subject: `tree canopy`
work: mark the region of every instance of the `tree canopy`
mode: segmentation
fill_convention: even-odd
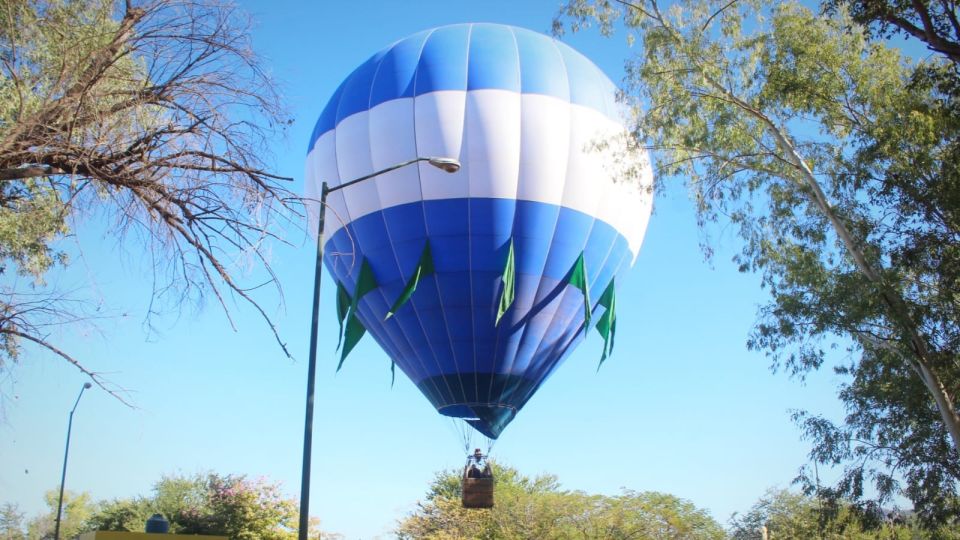
[[[53,538],[57,513],[57,505],[59,501],[59,489],[51,489],[44,494],[44,501],[48,509],[46,513],[28,519],[15,503],[6,502],[0,507],[0,540],[44,540]],[[76,493],[68,490],[63,493],[63,507],[60,531],[62,538],[74,538],[88,529],[87,521],[93,514],[96,506],[88,492]]]
[[[606,34],[624,26],[639,49],[627,62],[624,91],[635,112],[635,139],[654,150],[660,190],[671,177],[684,180],[695,202],[709,252],[709,223],[732,222],[744,243],[735,261],[743,272],[758,272],[770,296],[748,341],[749,348],[767,352],[775,367],[799,376],[820,367],[835,349],[847,349],[830,357],[845,378],[839,393],[848,413],[840,424],[811,413],[796,416],[813,445],[812,459],[846,468],[841,482],[820,494],[860,501],[870,480],[884,502],[900,492],[909,497],[931,526],[956,518],[956,489],[960,478],[960,419],[956,402],[960,384],[960,209],[958,75],[948,51],[915,62],[870,34],[850,13],[864,22],[878,21],[868,7],[884,4],[909,20],[925,16],[906,4],[937,10],[933,2],[833,2],[829,12],[818,14],[800,4],[756,1],[679,1],[667,8],[654,1],[571,0],[556,27],[598,25]],[[956,25],[956,8],[949,1],[934,26],[943,35]],[[809,489],[817,488],[813,473],[803,475]]]
[[[101,386],[102,378],[46,338],[48,328],[85,317],[81,300],[45,286],[44,277],[52,267],[70,263],[57,242],[91,218],[108,220],[108,234],[143,251],[153,280],[152,297],[174,306],[211,295],[229,312],[231,296],[251,303],[270,324],[269,318],[238,276],[246,260],[271,273],[264,243],[274,237],[270,226],[290,216],[293,198],[280,177],[269,171],[267,143],[288,123],[271,80],[250,48],[247,20],[232,5],[209,0],[11,0],[0,3],[0,273],[0,370],[18,358],[23,343],[34,343],[75,364]]]
[[[610,539],[644,538],[652,540],[681,539],[721,539],[725,537],[722,527],[703,510],[684,500],[668,494],[625,490],[615,496],[589,495],[582,492],[562,490],[556,477],[551,475],[527,477],[512,468],[494,464],[493,469],[496,482],[494,508],[489,510],[464,509],[461,504],[460,471],[439,472],[428,489],[425,501],[418,503],[416,510],[401,521],[395,532],[402,539],[558,539],[565,538]]]
[[[882,38],[897,33],[924,42],[930,50],[948,57],[953,62],[960,62],[960,20],[957,13],[958,5],[951,1],[861,0],[828,0],[825,6],[830,10],[835,10],[842,6],[848,10],[855,21],[868,27],[877,36]]]
[[[61,532],[64,538],[70,538],[87,531],[143,531],[148,518],[158,512],[170,521],[170,533],[183,535],[200,534],[226,536],[232,540],[291,540],[297,537],[298,511],[297,501],[282,496],[279,485],[262,478],[253,480],[241,475],[207,474],[166,476],[155,484],[152,495],[106,501],[94,502],[88,493],[65,493]],[[58,491],[52,490],[45,496],[49,512],[26,521],[15,505],[8,503],[0,508],[0,538],[7,540],[39,540],[52,537]],[[310,538],[334,540],[339,536],[320,531],[318,521],[311,521]]]
[[[948,540],[960,538],[957,532],[950,527],[944,526],[932,531],[923,530],[912,515],[895,511],[884,511],[878,508],[866,513],[861,512],[858,508],[841,502],[830,512],[825,512],[823,506],[829,502],[809,496],[781,489],[772,489],[765,494],[745,513],[732,515],[729,531],[730,540],[762,540],[764,529],[769,538],[820,538],[856,540]]]
[[[88,530],[123,531],[142,531],[146,520],[155,513],[161,513],[169,520],[171,533],[184,535],[195,534],[224,535],[236,540],[284,540],[295,538],[298,513],[296,501],[284,498],[280,493],[278,485],[264,480],[250,480],[243,476],[211,474],[204,475],[163,477],[154,487],[154,496],[104,502],[87,523]]]

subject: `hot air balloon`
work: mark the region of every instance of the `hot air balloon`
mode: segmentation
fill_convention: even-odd
[[[307,189],[316,195],[324,181],[334,186],[410,160],[428,156],[450,156],[461,161],[459,173],[446,174],[423,161],[329,193],[323,262],[338,284],[338,309],[345,332],[344,355],[366,330],[442,415],[463,419],[485,436],[496,439],[543,383],[593,326],[605,336],[604,357],[612,345],[617,281],[636,259],[650,214],[652,178],[647,155],[627,146],[623,115],[612,82],[587,58],[555,39],[518,27],[480,23],[445,26],[421,32],[399,41],[372,56],[345,79],[321,113],[308,146]]]

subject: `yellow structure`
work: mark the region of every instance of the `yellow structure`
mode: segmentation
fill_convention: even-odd
[[[224,536],[198,535],[179,535],[137,532],[98,531],[85,533],[79,536],[79,540],[161,540],[159,536],[180,536],[185,540],[229,540]]]

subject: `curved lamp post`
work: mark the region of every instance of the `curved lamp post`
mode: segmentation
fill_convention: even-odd
[[[74,405],[69,414],[68,428],[66,442],[63,464],[56,519],[55,528],[54,540],[59,540],[64,490],[65,479],[66,473],[72,426],[73,415],[85,390],[91,388],[91,383],[85,382],[79,393]]]
[[[448,173],[455,173],[462,167],[457,159],[445,157],[418,157],[340,184],[331,188],[325,181],[322,183],[318,221],[316,258],[310,342],[309,349],[308,372],[304,433],[298,540],[307,540],[309,513],[309,500],[312,442],[312,438],[318,329],[319,306],[322,270],[324,222],[327,196],[331,193],[383,174],[415,163],[424,161]]]

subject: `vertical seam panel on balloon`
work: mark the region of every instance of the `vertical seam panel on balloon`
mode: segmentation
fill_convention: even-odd
[[[344,217],[342,223],[342,228],[346,229],[352,241],[352,246],[354,253],[354,259],[352,263],[349,267],[338,258],[334,260],[334,268],[339,263],[343,265],[344,274],[349,275],[356,264],[356,253],[358,250],[359,240],[353,232],[348,227],[352,224],[353,220],[343,192],[339,190],[337,193],[343,201],[343,209]],[[334,158],[337,175],[336,186],[331,187],[339,186],[343,180],[343,174],[341,168],[341,159],[338,142],[339,132],[339,126],[345,118],[341,120],[337,120],[338,113],[343,103],[345,92],[341,92],[337,97],[337,103],[334,110],[333,145]],[[346,88],[355,73],[353,73],[341,84]]]
[[[460,153],[463,153],[463,142],[466,137],[467,129],[467,99],[470,93],[470,48],[473,38],[473,22],[467,28],[467,44],[463,57],[464,67],[463,72],[465,79],[463,87],[463,123],[460,134]],[[450,350],[453,354],[453,363],[457,371],[457,379],[460,383],[460,396],[463,403],[467,403],[467,391],[463,383],[463,376],[460,370],[460,362],[457,356],[457,349],[454,345],[453,338],[448,324],[447,333],[450,340]],[[470,203],[470,175],[467,174],[467,210],[469,213]],[[447,321],[447,311],[441,295],[440,302],[440,308],[443,313],[443,320]],[[438,296],[440,289],[440,281],[438,278],[437,283]],[[469,232],[470,223],[468,214],[467,227]],[[466,173],[470,172],[469,165]],[[471,272],[468,268],[467,275]],[[468,251],[470,247],[468,243],[467,247]]]
[[[471,231],[471,200],[472,168],[468,166],[466,198],[467,206],[467,252],[468,264],[466,273],[468,277],[470,292],[470,314],[471,322],[470,331],[472,336],[474,332],[473,321],[472,277],[471,254],[472,243],[470,235]],[[467,126],[469,109],[470,87],[470,64],[472,45],[472,32],[475,24],[470,23],[467,40],[465,64],[464,103],[464,118],[462,130],[461,153],[463,153],[463,142],[468,136]],[[460,364],[456,357],[456,349],[451,342],[451,347],[454,351],[455,363],[462,393],[462,402],[467,403],[467,397],[461,374]],[[474,348],[474,380],[476,371],[476,357]],[[466,149],[469,151],[469,144]]]
[[[529,335],[530,321],[535,314],[532,313],[543,286],[543,274],[550,257],[553,241],[548,249],[539,273],[540,280],[537,285],[537,288],[533,295],[530,311],[526,316],[527,322],[524,326],[520,338],[517,343],[517,348],[511,363],[508,373],[512,372],[516,362],[516,357],[522,349]],[[572,135],[572,125],[569,113],[572,92],[570,88],[571,83],[569,73],[566,69],[566,64],[563,57],[552,38],[547,38],[548,42],[553,46],[556,53],[559,58],[559,63],[564,69],[563,77],[567,80],[568,90],[567,101],[568,117],[568,153],[567,157],[568,163],[570,158],[569,149],[570,143],[569,139]],[[561,200],[559,201],[556,221],[554,223],[554,232],[551,238],[555,237],[560,216],[563,207],[562,192],[561,193]],[[565,186],[568,179],[569,165],[564,171],[563,185]],[[503,392],[506,388],[507,383],[505,378],[503,389],[500,394],[502,396]],[[532,353],[534,357],[539,349],[539,345]],[[565,288],[559,297],[562,303],[562,295],[566,292]],[[526,369],[530,368],[529,361]],[[535,336],[530,339],[536,340]],[[562,285],[562,278],[559,283]]]
[[[506,27],[513,39],[517,65],[517,80],[519,91],[516,96],[519,101],[519,108],[518,123],[522,121],[522,97],[523,93],[522,80],[522,68],[520,64],[520,55],[513,27]],[[497,349],[499,342],[499,330],[496,330],[492,351],[491,366],[491,376],[485,401],[489,405],[493,396],[492,391],[494,375],[496,370]],[[516,179],[514,183],[514,217],[516,212],[517,187],[520,180],[520,156],[522,149],[522,125],[518,132],[518,142],[521,146],[518,150],[517,169]],[[475,339],[473,344],[474,354],[474,378],[477,403],[481,402],[481,395],[479,391],[479,367],[477,361],[477,344]],[[473,331],[476,331],[475,310],[473,303],[473,296],[474,292],[472,270],[470,287],[471,295],[471,320]],[[492,212],[496,205],[496,199],[491,192],[490,203]],[[472,269],[472,235],[468,232],[468,238],[471,238],[471,243],[468,256],[471,257],[470,265]],[[496,179],[491,179],[491,187],[494,188]],[[467,225],[472,224],[472,218]],[[501,404],[498,398],[497,405]]]
[[[369,117],[369,105],[370,97],[368,93],[367,110],[363,111],[358,111],[337,120],[340,108],[344,105],[343,101],[347,92],[342,92],[335,112],[334,147],[335,152],[338,178],[337,186],[343,183],[344,175],[341,168],[341,161],[351,161],[348,159],[341,160],[339,146],[337,143],[340,125],[348,119],[360,114],[366,113]],[[343,228],[346,228],[364,216],[360,215],[355,218],[351,215],[350,209],[348,204],[345,190],[340,190],[337,192],[343,201],[343,205],[347,218],[344,222]],[[345,269],[347,276],[357,264],[362,264],[362,261],[358,261],[356,255],[357,251],[363,252],[360,246],[360,239],[355,233],[355,227],[353,231],[348,230],[353,241],[354,256],[353,261],[350,267]],[[358,70],[353,72],[343,84],[344,89],[346,89],[353,77],[357,75]],[[375,54],[368,62],[372,61],[377,55]],[[382,63],[383,56],[379,59]],[[379,62],[376,67],[379,69]],[[363,67],[366,63],[360,65]]]
[[[513,218],[509,237],[512,241],[517,211],[519,185],[521,181],[520,173],[523,150],[523,97],[524,93],[523,82],[523,66],[521,65],[522,59],[513,26],[508,28],[512,36],[516,52],[519,93],[518,97],[519,101],[518,120],[520,124],[519,129],[519,143],[520,147],[518,151],[517,171],[513,201]],[[496,329],[493,351],[493,357],[491,360],[491,375],[488,387],[488,401],[494,397],[493,389],[498,357],[500,335],[507,325]],[[502,405],[501,397],[502,393],[497,395],[497,405]],[[502,278],[501,280],[501,287],[503,287]],[[516,282],[514,273],[514,284]]]
[[[398,327],[399,336],[389,330],[376,313],[369,300],[364,303],[369,307],[372,319],[368,325],[368,329],[374,337],[390,345],[394,354],[403,354],[402,344],[406,341],[406,349],[412,351],[409,340],[403,332],[402,328]],[[367,127],[367,141],[371,173],[375,172],[373,160],[373,147],[371,138],[372,98],[377,78],[385,60],[396,45],[396,42],[381,58],[377,64],[370,82],[366,105]],[[373,185],[373,190],[378,201],[379,211],[377,216],[370,215],[368,219],[378,219],[382,221],[390,249],[395,258],[399,270],[399,262],[394,251],[384,213],[383,203],[377,186],[381,178],[375,177],[369,180]],[[387,306],[391,305],[383,287],[378,283],[376,288],[377,292]],[[392,362],[390,351],[385,351]]]
[[[469,315],[470,313],[470,330],[473,358],[473,373],[475,396],[473,402],[479,402],[479,390],[476,376],[477,370],[476,339],[476,333],[473,294],[473,275],[472,252],[473,239],[472,238],[472,214],[473,198],[470,193],[470,185],[472,177],[472,169],[467,170],[471,173],[468,178],[467,203],[467,233],[466,237],[467,249],[467,267],[468,285],[470,304]],[[464,124],[466,127],[467,115],[470,109],[468,105],[471,91],[467,89],[464,114]],[[464,402],[468,401],[466,396],[464,393]],[[468,86],[469,84],[469,66],[468,68]],[[465,126],[464,131],[467,131]]]
[[[566,320],[566,324],[563,327],[565,333],[571,323],[579,317],[583,316],[581,310],[573,310],[569,319],[565,319],[561,313],[563,310],[557,309],[554,313],[551,321],[549,325],[552,328],[557,322]],[[586,249],[595,228],[596,227],[598,208],[594,208],[592,212],[580,212],[592,219],[589,229],[586,235],[581,248],[581,254],[585,254]],[[560,358],[557,358],[552,365],[546,365],[541,369],[534,370],[538,377],[543,376],[552,372],[553,367],[559,365]],[[558,307],[562,305],[568,294],[571,294],[570,285],[564,285],[563,290],[559,296]],[[589,292],[591,284],[590,279],[591,270],[587,265],[586,257],[584,257],[585,275],[587,282],[587,292]],[[574,341],[586,324],[585,316],[573,336],[570,342]],[[586,305],[587,310],[592,314],[593,310],[593,305]],[[595,182],[595,178],[591,177],[586,180],[589,182]],[[571,113],[575,106],[571,101],[570,105]],[[538,350],[543,345],[544,335],[541,340]],[[561,212],[564,210],[563,201],[561,198]],[[585,296],[582,300],[586,303],[587,299]],[[579,290],[576,294],[583,295]],[[569,208],[570,211],[580,211]],[[555,229],[554,234],[558,232]]]
[[[331,274],[338,279],[337,268],[342,265],[345,272],[349,274],[349,269],[346,264],[341,261],[342,255],[338,255],[339,252],[331,253],[327,246],[339,230],[344,230],[353,245],[355,245],[355,239],[352,233],[347,228],[350,223],[350,218],[345,202],[343,208],[343,216],[333,210],[333,217],[339,222],[339,228],[325,240],[318,238],[318,242],[323,241],[324,251],[324,259],[330,258]],[[333,164],[337,178],[331,179],[330,184],[340,185],[341,180],[336,140],[337,136],[336,122],[334,126],[319,136],[314,143],[313,152],[317,152],[319,143],[324,135],[329,133],[333,150]],[[339,192],[335,192],[327,198],[325,207],[333,208],[330,197],[343,196]],[[339,108],[339,95],[334,95],[338,100],[335,107]],[[326,179],[319,178],[321,185],[319,189],[322,190],[322,184]],[[319,155],[316,162],[323,158]],[[318,198],[317,203],[319,209],[320,203]],[[324,234],[328,234],[325,229]]]
[[[426,44],[436,29],[431,29],[421,44],[420,51],[417,56],[417,66],[414,67],[412,101],[414,150],[416,157],[420,157],[417,144],[416,129],[416,107],[417,97],[416,86],[419,70],[419,62]],[[412,295],[409,300],[412,309],[418,323],[427,346],[439,371],[442,371],[442,367],[431,342],[417,306],[416,295]],[[419,204],[423,218],[425,235],[424,240],[429,245],[429,236],[427,232],[426,216],[425,214],[421,172],[421,164],[417,162],[416,166],[418,186],[420,190],[420,200],[413,204]],[[436,392],[436,396],[443,396],[434,377],[430,377],[426,363],[421,356],[417,354],[418,359],[424,371],[424,378],[421,382],[425,381],[433,387]],[[448,390],[452,395],[452,388],[444,381]]]
[[[553,328],[557,322],[566,320],[565,324],[561,327],[566,335],[570,323],[582,314],[582,310],[573,310],[569,319],[565,319],[560,308],[569,294],[583,294],[578,291],[577,293],[571,293],[569,285],[564,284],[563,280],[560,281],[563,288],[558,299],[553,300],[557,302],[558,309],[554,311],[553,316],[547,328]],[[542,378],[552,373],[555,368],[559,366],[562,356],[555,356],[552,361],[539,364],[533,368],[534,380]],[[589,242],[597,221],[596,214],[598,209],[594,209],[593,213],[580,212],[592,218],[593,218],[588,232],[585,237],[584,243],[580,253],[585,253],[586,247]],[[575,341],[586,323],[585,317],[584,320],[579,326],[571,339],[571,343]],[[586,258],[584,258],[586,276],[587,280],[587,290],[589,293],[590,285],[590,277],[591,269],[586,266]],[[537,351],[541,348],[546,337],[546,333],[544,333],[538,346]],[[587,308],[592,315],[593,310],[593,306],[587,304]],[[540,379],[536,384],[537,388],[545,381]],[[569,106],[571,110],[576,106],[571,102]],[[564,207],[561,199],[561,214]],[[553,235],[557,234],[556,228]],[[568,209],[570,211],[576,211],[578,210]],[[585,304],[587,299],[583,298]]]
[[[451,355],[456,366],[456,361],[452,341],[452,337],[447,319],[447,315],[443,306],[443,297],[440,285],[439,274],[438,270],[434,267],[434,273],[433,280],[439,302],[438,303],[447,335]],[[454,397],[454,391],[447,378],[443,376],[445,370],[436,355],[436,352],[425,329],[424,330],[424,336],[427,340],[429,346],[435,357],[438,369],[438,373],[448,390],[451,397]],[[423,214],[423,221],[427,242],[430,237],[429,225],[429,221],[427,217],[426,201],[423,195],[422,175],[420,173],[420,166],[418,163],[418,176],[421,182],[421,199],[420,203]],[[415,107],[416,107],[417,87],[417,83],[419,79],[419,58],[415,76],[414,85]],[[416,139],[416,108],[414,110],[414,119],[415,141]],[[461,389],[461,393],[463,393],[463,384],[458,371],[457,373]],[[433,34],[433,31],[425,42],[424,47],[425,49],[426,43]],[[417,146],[417,152],[419,158],[419,146]],[[435,384],[435,388],[440,389]],[[421,57],[423,50],[421,49]]]
[[[395,354],[402,355],[404,351],[401,346],[404,342],[409,355],[415,354],[410,339],[397,321],[385,321],[380,319],[378,314],[374,313],[375,328],[381,329],[382,339],[392,342]],[[400,40],[391,45],[378,64],[371,80],[367,103],[368,133],[367,138],[371,164],[371,172],[374,172],[377,167],[374,161],[374,152],[372,136],[373,102],[373,93],[383,65],[400,42]],[[403,277],[403,270],[395,249],[392,236],[386,220],[384,200],[379,189],[382,176],[371,178],[377,198],[380,202],[378,216],[369,218],[382,220],[389,248],[397,267],[397,275]],[[390,299],[386,295],[385,288],[378,284],[377,290],[387,306],[391,305]],[[378,107],[404,98],[398,97],[391,100],[382,101]],[[395,326],[397,332],[391,332],[389,326]],[[389,354],[392,364],[397,361]]]
[[[414,73],[413,106],[413,126],[414,146],[416,157],[420,157],[417,142],[416,122],[417,84],[419,73],[420,60],[427,43],[437,29],[432,29],[424,40],[417,58],[417,63]],[[438,373],[442,374],[443,369],[418,309],[416,302],[416,294],[410,297],[411,306],[423,333],[424,338],[438,368]],[[423,190],[421,170],[421,164],[417,163],[417,176],[421,194],[419,204],[422,212],[425,235],[425,243],[430,241]],[[437,398],[442,397],[442,393],[434,377],[430,377],[425,363],[421,358],[421,364],[424,368],[425,380],[435,388]],[[439,289],[439,282],[436,276],[436,269],[434,269],[433,280],[436,286],[438,297],[442,299]],[[453,389],[443,377],[444,384],[451,395],[453,395]],[[445,317],[443,325],[447,325]]]

